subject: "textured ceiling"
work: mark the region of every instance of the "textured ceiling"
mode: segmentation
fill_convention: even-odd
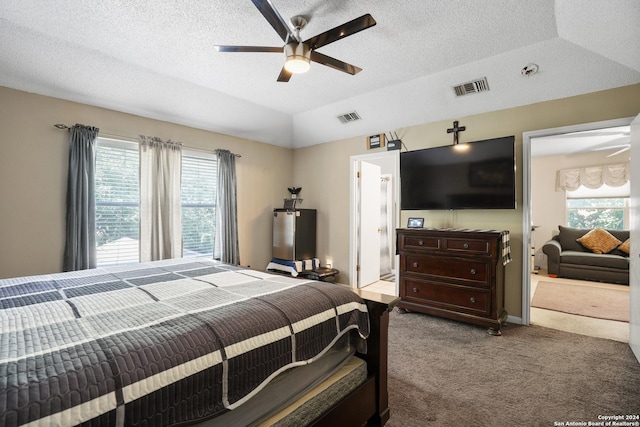
[[[395,130],[401,137],[403,127],[640,83],[640,2],[635,0],[466,0],[452,1],[430,0],[271,0],[284,19],[301,14],[311,18],[301,35],[303,40],[369,12],[378,21],[375,26],[318,50],[364,69],[354,77],[314,63],[308,73],[294,76],[288,84],[275,81],[284,62],[281,53],[217,53],[213,48],[215,44],[282,46],[281,40],[250,0],[189,0],[131,0],[91,1],[1,0],[0,5],[0,85],[288,147],[300,147],[356,136]],[[452,86],[486,76],[491,91],[455,98]],[[356,110],[363,120],[342,125],[336,116]],[[540,72],[524,78],[519,71],[530,62],[539,64]]]

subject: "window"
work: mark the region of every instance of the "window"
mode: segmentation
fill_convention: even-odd
[[[139,147],[138,143],[102,138],[98,138],[96,153],[96,230],[97,262],[98,266],[105,266],[139,262]],[[181,196],[183,257],[204,256],[213,256],[213,243],[215,227],[215,213],[217,166],[216,157],[212,154],[183,150]]]
[[[567,191],[567,225],[571,227],[588,229],[598,227],[608,229],[619,230],[628,229],[629,205],[629,182],[625,186],[619,187],[609,187],[605,185],[597,189],[590,189],[582,187],[574,191]]]
[[[183,251],[183,257],[202,256],[213,256],[213,243],[215,228],[215,206],[216,196],[217,162],[215,156],[206,154],[183,150],[182,171],[181,201]]]
[[[99,138],[96,151],[96,168],[95,181],[96,203],[96,230],[97,262],[98,266],[116,265],[126,263],[139,262],[139,176],[139,153],[138,144],[110,139]]]

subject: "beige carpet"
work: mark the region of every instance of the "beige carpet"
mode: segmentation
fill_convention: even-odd
[[[629,288],[621,284],[621,289],[615,289],[559,283],[539,281],[531,305],[533,307],[596,318],[629,322]]]

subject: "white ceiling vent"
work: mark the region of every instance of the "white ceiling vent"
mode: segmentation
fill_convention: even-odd
[[[349,113],[343,114],[338,116],[338,119],[343,123],[347,123],[355,121],[362,119],[361,118],[357,112],[355,111]]]
[[[488,84],[486,77],[479,79],[469,82],[454,86],[454,89],[456,96],[460,96],[475,93],[482,92],[490,90]]]

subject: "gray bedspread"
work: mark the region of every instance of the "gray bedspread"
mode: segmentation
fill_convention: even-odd
[[[238,407],[282,371],[315,360],[348,330],[357,329],[362,338],[368,337],[369,327],[366,305],[355,293],[339,285],[298,279],[238,268],[206,259],[161,261],[130,266],[0,280],[0,426],[33,425],[170,425],[202,420]]]

